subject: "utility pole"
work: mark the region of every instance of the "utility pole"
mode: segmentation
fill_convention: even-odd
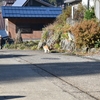
[[[87,0],[87,8],[89,11],[90,0]]]

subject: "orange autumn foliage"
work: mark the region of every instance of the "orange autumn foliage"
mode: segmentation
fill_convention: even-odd
[[[76,49],[77,48],[81,48],[86,47],[90,48],[94,47],[95,43],[98,41],[100,41],[100,30],[99,23],[93,20],[85,20],[81,22],[76,24],[70,28],[71,32],[74,34],[75,38]]]

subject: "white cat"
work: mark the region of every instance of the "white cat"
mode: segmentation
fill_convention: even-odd
[[[43,46],[44,52],[45,53],[49,53],[50,51],[47,45],[45,45]]]

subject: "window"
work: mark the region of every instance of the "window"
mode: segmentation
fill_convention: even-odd
[[[31,26],[27,25],[17,25],[16,30],[16,34],[20,28],[21,32],[22,33],[32,33],[32,29]]]
[[[42,23],[38,24],[40,23],[36,24],[26,24],[28,25],[24,24],[17,24],[16,27],[16,34],[20,28],[21,32],[22,33],[32,33],[33,30],[37,31],[41,31],[42,29],[45,25],[46,24],[40,24]]]

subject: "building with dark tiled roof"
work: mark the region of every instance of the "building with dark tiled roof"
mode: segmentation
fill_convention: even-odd
[[[9,7],[7,6],[2,7],[2,9],[3,19],[4,17],[6,21],[5,25],[6,30],[11,38],[14,39],[16,38],[16,35],[19,29],[21,30],[21,34],[23,39],[26,40],[40,39],[41,38],[41,34],[42,28],[43,28],[48,25],[48,24],[53,23],[57,16],[58,16],[62,13],[62,9],[59,7],[53,7],[53,5],[47,3],[41,0],[23,0],[26,2],[21,2],[21,5],[20,6],[16,5],[19,3],[17,1],[13,4],[14,5]]]

